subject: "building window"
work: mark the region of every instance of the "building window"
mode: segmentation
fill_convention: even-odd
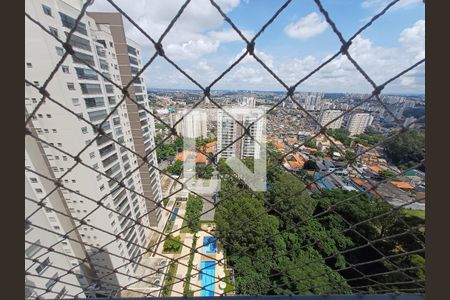
[[[56,47],[56,51],[59,56],[63,56],[64,54],[64,49],[60,47]]]
[[[58,30],[55,28],[50,26],[49,29],[50,33],[55,37],[58,38]]]
[[[69,67],[67,66],[62,66],[62,69],[63,73],[69,74]]]
[[[61,299],[67,292],[65,287],[63,287],[56,297],[55,299]]]
[[[46,114],[47,119],[48,118],[52,118],[51,114]]]
[[[50,263],[50,259],[48,258],[46,259],[35,269],[38,274],[40,274],[47,268]]]
[[[75,90],[75,88],[74,83],[67,83],[67,86],[69,90]]]
[[[33,81],[34,85],[38,87],[39,87],[39,82],[37,81]]]
[[[38,182],[37,178],[33,178],[35,177],[31,178],[30,177],[30,181],[33,183],[37,183]]]
[[[72,102],[74,106],[79,106],[80,104],[80,102],[78,98],[72,98]]]
[[[50,280],[46,283],[46,287],[47,289],[51,289],[57,282],[58,273],[55,273]]]
[[[27,233],[32,230],[32,227],[28,224],[30,223],[25,223],[25,233]]]
[[[44,129],[44,133],[49,133],[49,130],[48,129]]]
[[[95,154],[96,153],[93,152],[89,153],[89,157],[92,158],[96,157],[95,156]]]
[[[53,134],[54,133],[57,133],[57,130],[56,129],[52,129]]]
[[[42,193],[43,192],[42,189],[38,188],[35,189],[36,193]]]
[[[57,143],[58,147],[62,147],[62,143]]]
[[[87,134],[88,132],[88,131],[87,127],[82,127],[81,130],[83,134]]]
[[[45,14],[49,16],[52,16],[52,13],[51,8],[45,5],[42,5],[42,6],[44,13]]]
[[[102,92],[101,88],[99,84],[82,84],[84,83],[80,84],[81,89],[83,94],[101,94]]]
[[[41,243],[39,239],[38,239],[35,243],[29,246],[25,251],[25,255],[29,258],[33,257],[41,248]]]
[[[26,65],[28,68],[32,68],[32,63],[27,62]]]
[[[69,39],[69,44],[76,48],[77,48],[89,51],[90,52],[92,51],[90,42],[89,41],[89,40],[83,38],[75,35],[72,35],[70,41]],[[66,38],[68,35],[68,33],[66,33]]]
[[[37,103],[37,102],[36,98],[32,98],[31,101],[32,99],[32,103]]]
[[[69,16],[63,13],[59,12],[61,20],[62,23],[64,27],[71,29],[75,26],[76,20],[76,19]],[[74,30],[85,35],[87,35],[86,25],[84,23],[78,22],[77,26]]]

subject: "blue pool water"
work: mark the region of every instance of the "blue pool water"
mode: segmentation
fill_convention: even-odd
[[[170,221],[174,221],[176,218],[177,214],[179,210],[179,208],[175,208],[173,213],[172,214],[170,218]]]
[[[200,266],[201,272],[200,270],[201,284],[202,287],[200,296],[214,296],[214,286],[215,278],[214,280],[215,272],[215,265],[214,261],[201,261]]]
[[[216,253],[216,241],[214,237],[210,236],[207,236],[203,238],[203,252],[206,253]]]

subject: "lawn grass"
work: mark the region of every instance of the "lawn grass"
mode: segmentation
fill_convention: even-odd
[[[193,262],[195,253],[196,243],[198,238],[194,235],[191,248],[190,255],[188,263],[188,269],[185,277],[186,279],[186,281],[184,283],[183,290],[183,294],[184,296],[193,297],[194,292],[190,290],[190,282],[193,265]]]
[[[165,280],[164,285],[161,296],[165,297],[170,296],[171,293],[173,288],[175,276],[178,265],[176,262],[172,262],[169,267]]]
[[[174,221],[169,220],[166,225],[166,227],[164,231],[166,233],[172,232],[170,231],[172,230],[174,223]]]
[[[403,213],[407,216],[415,217],[420,218],[420,219],[425,220],[425,211],[423,210],[406,209],[402,209]]]
[[[200,223],[202,225],[206,224],[210,226],[216,223],[215,222],[214,220],[201,220]]]
[[[230,276],[229,278],[230,273],[228,269],[224,268],[225,277],[224,281],[226,282],[226,286],[224,290],[225,295],[227,293],[233,292],[235,289],[235,288],[230,282]]]
[[[182,222],[180,233],[192,233],[190,229],[187,225],[187,221],[185,220],[183,220],[183,224]]]

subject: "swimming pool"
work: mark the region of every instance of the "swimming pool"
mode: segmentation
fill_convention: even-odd
[[[203,252],[206,253],[216,253],[216,241],[214,237],[210,236],[205,236],[203,239]]]
[[[174,221],[176,218],[177,214],[179,210],[178,206],[177,208],[175,208],[170,218],[170,221]]]
[[[214,286],[215,278],[214,280],[215,272],[215,262],[213,261],[201,261],[200,266],[201,272],[200,270],[201,283],[202,287],[201,291],[200,296],[214,296]]]

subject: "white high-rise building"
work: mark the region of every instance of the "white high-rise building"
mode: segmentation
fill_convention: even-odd
[[[207,110],[198,108],[191,111],[188,109],[183,110],[177,113],[176,117],[176,121],[179,121],[182,117],[183,119],[177,124],[176,129],[178,133],[185,137],[194,138],[200,137],[205,138],[207,137],[207,125],[208,117]]]
[[[322,104],[321,104],[324,93],[309,93],[301,96],[305,98],[304,99],[303,106],[304,104],[304,109],[308,111],[320,110],[322,108]]]
[[[373,117],[368,113],[354,113],[350,118],[348,121],[347,128],[350,133],[351,136],[360,134],[364,133],[365,130],[373,120]]]
[[[52,99],[68,108],[70,113],[48,99],[40,107],[30,124],[33,132],[49,144],[42,143],[39,151],[34,147],[25,147],[29,167],[38,173],[42,172],[42,164],[36,164],[40,157],[45,160],[52,178],[59,178],[64,188],[60,188],[61,205],[75,218],[76,233],[85,246],[84,252],[89,257],[90,267],[94,278],[101,278],[100,289],[113,290],[136,281],[130,276],[136,273],[142,252],[146,251],[150,240],[156,237],[151,227],[161,226],[161,213],[155,202],[162,200],[159,173],[145,164],[139,167],[143,161],[125,148],[131,149],[140,155],[145,156],[145,151],[154,148],[154,125],[152,117],[128,99],[120,105],[108,119],[104,121],[122,98],[122,92],[86,66],[80,59],[87,62],[120,86],[126,85],[142,66],[138,45],[126,39],[120,14],[116,13],[84,15],[70,41],[77,57],[68,56],[57,71],[47,87]],[[39,87],[43,84],[64,53],[63,45],[26,18],[25,77]],[[26,12],[63,41],[73,26],[82,6],[83,1],[49,0],[26,0]],[[128,90],[131,97],[148,109],[146,89],[143,79],[139,78]],[[25,86],[26,113],[30,113],[38,105],[41,95],[33,86]],[[54,186],[36,187],[42,179],[28,177],[27,182],[38,198],[49,194]],[[105,136],[95,139],[99,131],[84,121],[81,117],[102,128],[107,135],[127,148],[122,147]],[[79,163],[74,169],[75,158],[83,163],[104,174],[119,181],[126,177],[123,183],[128,189]],[[61,215],[45,211],[46,218],[61,223]],[[148,162],[157,166],[155,153],[147,156]],[[55,231],[67,232],[64,226],[52,225]],[[142,226],[138,226],[132,221],[139,218]],[[85,150],[78,154],[86,146]]]
[[[54,192],[44,201],[45,209],[38,206],[46,190],[54,187],[53,183],[27,171],[25,181],[25,216],[28,220],[25,225],[25,269],[30,275],[25,278],[25,289],[26,299],[42,295],[42,299],[53,299],[77,295],[82,298],[86,297],[82,289],[87,288],[91,283],[91,279],[84,276],[91,274],[89,265],[80,263],[81,261],[75,258],[82,259],[86,257],[84,248],[81,243],[74,242],[79,240],[76,231],[70,233],[68,239],[64,239],[60,236],[47,230],[64,233],[74,229],[74,223],[68,218],[57,214],[51,208],[67,213],[61,192]],[[49,176],[51,171],[48,167],[37,142],[30,137],[26,137],[26,143],[25,164],[27,168],[34,169],[39,168],[43,175]],[[59,281],[54,280],[65,274],[65,270],[69,270],[74,267],[74,274],[68,274]],[[47,251],[53,245],[54,252]],[[50,289],[50,293],[45,293],[46,288]]]
[[[254,108],[256,105],[256,99],[253,97],[243,97],[239,100],[239,104],[242,106]]]
[[[319,123],[323,126],[327,125],[327,128],[333,129],[337,129],[341,128],[343,120],[343,117],[338,118],[337,120],[329,124],[328,123],[330,122],[344,113],[340,110],[322,110],[319,119]]]
[[[226,113],[222,110],[218,110],[217,119],[217,137],[218,141],[217,152],[226,149],[217,156],[220,158],[236,157],[243,158],[252,157],[258,160],[261,156],[261,143],[263,142],[265,133],[265,111],[259,108],[227,107],[225,107]],[[235,121],[238,121],[246,127],[256,121],[256,123],[251,126],[249,132],[253,139],[250,136],[246,135],[234,143],[235,140],[244,134],[244,128]]]

